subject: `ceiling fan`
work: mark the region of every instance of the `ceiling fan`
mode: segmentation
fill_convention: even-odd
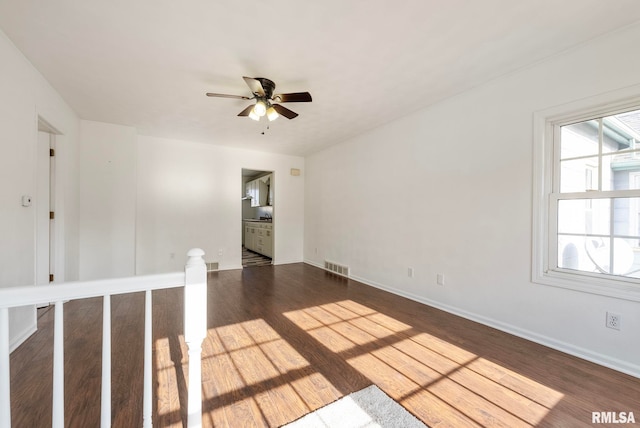
[[[289,109],[273,102],[285,103],[290,102],[311,102],[312,98],[309,92],[303,92],[280,94],[272,95],[276,85],[272,80],[260,77],[253,78],[249,77],[243,77],[252,92],[253,97],[212,93],[205,93],[209,97],[215,97],[230,98],[250,100],[255,99],[257,103],[249,106],[238,114],[238,116],[248,116],[252,119],[258,121],[262,116],[266,115],[269,121],[275,120],[281,115],[289,119],[296,118],[298,114]]]

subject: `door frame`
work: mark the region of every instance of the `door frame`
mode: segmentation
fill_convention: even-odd
[[[38,271],[40,264],[45,262],[38,257],[40,244],[49,246],[49,256],[46,263],[49,263],[49,272],[54,274],[54,282],[63,282],[65,279],[64,210],[61,173],[63,164],[61,155],[64,151],[65,136],[54,126],[41,116],[37,115],[35,146],[34,150],[35,162],[35,176],[36,190],[42,175],[38,159],[40,150],[44,150],[40,145],[39,132],[49,133],[50,137],[50,146],[54,151],[54,156],[50,158],[50,166],[47,172],[47,185],[49,189],[49,207],[54,209],[54,219],[50,220],[49,227],[45,232],[38,225],[38,206],[40,202],[37,197],[37,191],[34,199],[36,206],[34,213],[34,252],[35,256],[34,267],[34,284],[38,279]],[[44,240],[42,235],[46,236],[46,244]]]

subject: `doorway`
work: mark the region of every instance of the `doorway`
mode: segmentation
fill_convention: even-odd
[[[241,190],[242,216],[241,220],[242,224],[242,267],[265,266],[273,264],[274,252],[274,222],[275,200],[274,171],[247,169],[242,169],[242,185]]]
[[[36,242],[35,255],[35,285],[47,285],[53,282],[63,280],[61,272],[56,272],[56,268],[60,263],[58,251],[59,246],[57,240],[60,235],[59,222],[57,218],[58,213],[56,209],[56,163],[56,151],[57,137],[61,134],[45,121],[39,118],[38,123],[38,131],[36,145],[36,173],[35,204]],[[45,304],[38,307],[49,306]]]

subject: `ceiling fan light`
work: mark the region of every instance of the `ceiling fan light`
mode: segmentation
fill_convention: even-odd
[[[263,101],[260,101],[256,102],[253,112],[254,113],[258,116],[261,117],[265,115],[267,109],[265,104]]]
[[[249,117],[254,120],[257,121],[261,120],[260,119],[260,115],[259,117],[254,111],[254,109],[252,109],[249,114]]]
[[[272,121],[278,118],[279,116],[279,115],[272,105],[266,112],[269,121]]]

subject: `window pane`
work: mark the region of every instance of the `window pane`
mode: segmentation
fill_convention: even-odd
[[[599,120],[591,120],[561,127],[561,159],[571,158],[584,156],[597,155],[599,151]]]
[[[603,119],[603,153],[614,152],[639,148],[635,145],[640,139],[640,110],[633,111],[605,117]]]
[[[613,252],[611,245],[612,240],[608,237],[585,237],[560,235],[558,241],[558,267],[583,271],[640,278],[640,258],[637,246],[638,240],[613,238]]]
[[[610,238],[590,237],[585,238],[585,249],[588,257],[595,267],[595,272],[611,274],[611,253]]]
[[[610,199],[578,199],[576,200],[562,200],[558,201],[558,233],[562,234],[601,235],[610,235],[610,224],[609,220],[610,212]]]
[[[611,240],[608,238],[587,238],[587,242],[586,247],[588,256],[595,265],[597,270],[602,273],[607,273],[617,275],[627,276],[633,274],[636,255],[632,246],[631,240],[627,240],[619,238],[613,238],[613,250],[611,253]]]
[[[587,242],[591,237],[563,235],[558,235],[558,267],[567,269],[571,269],[589,272],[595,272],[606,273],[598,270],[587,251]],[[608,253],[600,256],[606,260],[610,259]]]
[[[604,156],[602,159],[603,165],[602,190],[619,190],[640,189],[640,152],[626,152],[628,153],[615,154]]]
[[[640,277],[640,252],[638,247],[639,239],[630,239],[614,238],[613,256],[613,274],[635,277]]]
[[[629,135],[628,130],[621,123],[621,122],[613,117],[605,117],[603,120],[603,153],[620,152],[618,151],[633,149],[633,139],[631,135]]]
[[[640,188],[640,181],[638,177],[640,173],[640,152],[633,152],[629,151],[640,149],[640,110],[628,112],[603,118],[603,153],[608,153],[608,156],[603,157],[603,181],[602,190],[623,190]]]
[[[640,236],[640,198],[634,197],[636,198],[618,198],[614,199],[614,234],[618,236]]]
[[[598,190],[598,157],[588,158],[573,160],[561,161],[560,180],[560,191],[564,193],[573,192],[584,192],[588,190]]]

